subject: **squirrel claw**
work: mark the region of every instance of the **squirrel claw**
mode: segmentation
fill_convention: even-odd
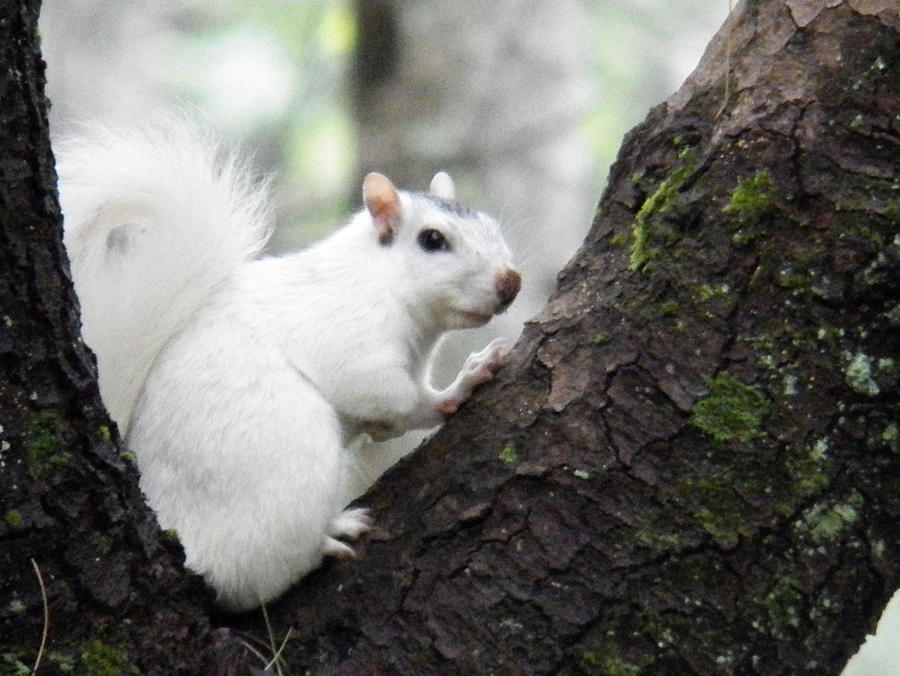
[[[504,364],[506,359],[506,349],[505,342],[501,337],[492,341],[483,349],[479,352],[471,354],[464,363],[462,371],[464,383],[472,388],[491,379]]]
[[[367,508],[350,508],[343,511],[331,520],[324,538],[322,551],[325,556],[332,556],[338,559],[345,560],[356,558],[356,552],[351,546],[336,538],[343,537],[355,539],[372,529],[375,521],[369,516]]]
[[[330,556],[340,560],[350,560],[356,558],[356,552],[352,547],[341,541],[326,535],[323,544],[323,555]]]
[[[336,537],[347,537],[351,539],[355,539],[372,528],[374,524],[374,520],[368,515],[368,508],[349,508],[344,510],[330,521],[328,528],[328,535]]]
[[[490,342],[487,346],[477,353],[472,353],[466,360],[454,384],[449,387],[440,394],[444,397],[437,402],[436,411],[446,418],[455,413],[464,402],[469,398],[476,387],[492,379],[496,372],[505,364],[506,354],[505,340],[498,338]]]
[[[438,407],[439,413],[446,417],[456,413],[461,403],[457,398],[448,398],[440,403]]]

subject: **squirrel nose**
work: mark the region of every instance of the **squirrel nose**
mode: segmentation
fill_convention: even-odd
[[[494,313],[498,314],[506,310],[519,292],[521,285],[521,275],[515,270],[511,268],[505,268],[497,275],[495,284],[500,303]]]

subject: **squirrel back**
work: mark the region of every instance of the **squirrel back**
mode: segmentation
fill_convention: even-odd
[[[70,258],[76,292],[81,302],[83,336],[102,364],[99,375],[100,393],[115,423],[127,434],[137,398],[150,369],[165,343],[178,333],[239,265],[256,257],[268,239],[270,228],[265,208],[266,189],[247,180],[249,174],[233,155],[222,155],[214,139],[182,120],[163,120],[141,128],[119,129],[96,126],[81,130],[78,137],[56,144],[61,203],[65,219],[64,241]]]

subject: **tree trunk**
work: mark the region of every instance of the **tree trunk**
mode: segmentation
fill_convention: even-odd
[[[2,358],[0,484],[0,632],[6,664],[30,666],[40,642],[43,606],[33,558],[49,595],[50,637],[45,674],[76,665],[86,673],[247,673],[252,658],[238,645],[234,628],[277,639],[293,627],[283,655],[289,673],[607,673],[611,674],[838,673],[900,581],[898,381],[900,377],[900,215],[897,208],[900,101],[900,22],[894,0],[759,0],[739,6],[685,86],[627,136],[586,243],[564,272],[551,303],[527,328],[508,366],[424,447],[388,474],[365,499],[379,522],[357,561],[326,565],[270,608],[271,633],[258,614],[214,619],[229,629],[210,630],[205,595],[177,568],[177,549],[158,534],[138,497],[134,473],[106,434],[89,361],[75,335],[74,305],[60,250],[38,60],[33,43],[36,3],[0,3],[3,91],[0,278]]]
[[[550,305],[528,326],[509,366],[426,446],[395,470],[367,499],[379,522],[362,561],[317,572],[274,610],[276,626],[301,628],[301,639],[288,645],[288,663],[335,673],[838,673],[900,581],[898,388],[900,303],[897,191],[900,71],[895,3],[759,1],[740,6],[685,86],[627,137],[585,246],[564,272]]]
[[[0,553],[0,674],[23,674],[40,662],[40,674],[198,674],[209,664],[226,664],[232,654],[239,655],[239,642],[229,631],[212,631],[208,618],[208,595],[200,582],[184,575],[180,547],[162,537],[138,490],[136,475],[99,400],[93,358],[78,338],[78,310],[63,249],[44,93],[44,70],[39,51],[37,25],[39,1],[0,1],[0,108],[4,117],[0,130]]]

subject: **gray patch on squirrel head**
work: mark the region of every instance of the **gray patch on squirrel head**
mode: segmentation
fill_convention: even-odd
[[[418,198],[424,199],[440,209],[452,215],[460,218],[473,219],[478,217],[478,212],[466,205],[455,200],[447,200],[428,193],[423,193],[415,192],[411,194]]]

